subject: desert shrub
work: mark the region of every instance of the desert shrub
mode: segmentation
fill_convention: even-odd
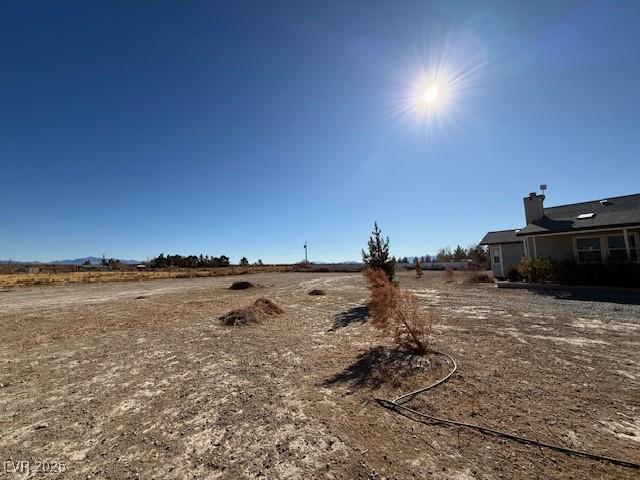
[[[426,315],[421,311],[418,298],[409,291],[400,289],[390,281],[384,271],[377,269],[367,269],[365,272],[371,293],[371,299],[369,305],[369,311],[372,325],[390,336],[396,345],[422,353],[426,352],[428,348],[428,337],[431,332],[432,322],[432,317]]]
[[[611,261],[603,263],[580,263],[574,260],[567,260],[553,264],[553,279],[559,283],[574,285],[591,285],[625,287],[640,287],[640,264],[629,262]]]
[[[522,281],[522,276],[519,271],[517,267],[518,266],[511,265],[508,270],[506,277],[508,281],[513,282],[518,282]]]
[[[517,269],[521,276],[529,283],[540,283],[551,280],[553,273],[553,264],[547,259],[532,259],[525,257],[518,264]]]

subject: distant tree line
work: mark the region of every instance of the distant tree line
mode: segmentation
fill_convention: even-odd
[[[424,263],[441,262],[462,261],[469,260],[480,266],[489,266],[489,258],[485,247],[475,244],[467,248],[458,245],[453,250],[449,247],[440,248],[436,255],[426,255],[413,258],[418,260],[419,262]],[[397,259],[398,263],[409,263],[409,259],[405,256]]]
[[[117,259],[111,258],[107,258],[103,255],[102,259],[101,260],[101,266],[106,267],[110,269],[118,269],[122,267],[123,265],[121,261]],[[92,265],[90,264],[92,263],[88,260],[83,263],[83,265],[88,266]]]
[[[488,264],[488,255],[486,249],[482,246],[475,244],[466,249],[458,244],[454,250],[448,247],[441,248],[436,255],[436,261],[440,262],[457,261],[462,261],[469,260],[477,264],[482,265]]]
[[[200,254],[199,256],[193,255],[186,256],[178,255],[164,255],[162,252],[159,256],[154,258],[149,261],[149,265],[153,268],[167,268],[171,267],[184,268],[215,268],[230,266],[230,258],[225,255],[218,257],[212,257]]]

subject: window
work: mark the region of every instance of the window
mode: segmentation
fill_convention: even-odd
[[[492,258],[493,264],[499,264],[501,263],[500,256],[500,251],[499,247],[492,247]]]
[[[617,235],[615,236],[608,236],[607,239],[608,257],[612,260],[623,261],[627,261],[627,255],[624,235]],[[629,248],[631,259],[631,261],[637,261],[638,255],[636,240],[636,236],[631,233],[628,237]]]
[[[576,248],[578,260],[580,262],[584,262],[589,263],[602,261],[602,251],[599,237],[592,238],[576,238]]]
[[[607,237],[608,258],[615,260],[622,261],[626,260],[626,248],[625,243],[624,236],[611,236]]]

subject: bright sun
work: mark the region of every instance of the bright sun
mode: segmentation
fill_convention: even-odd
[[[422,99],[425,104],[430,105],[434,104],[438,99],[440,95],[440,91],[437,85],[431,85],[425,90],[423,94]]]

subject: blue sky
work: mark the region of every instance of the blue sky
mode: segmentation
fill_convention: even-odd
[[[440,246],[478,242],[486,231],[523,226],[522,197],[546,182],[548,206],[640,192],[640,1],[433,2],[213,2],[149,1],[97,2],[4,2],[0,19],[0,259],[47,260],[90,255],[143,259],[162,253],[200,253],[281,262],[300,260],[306,239],[312,261],[357,260],[375,219],[389,236],[395,255],[434,253]],[[411,101],[415,84],[438,64],[463,77],[427,122],[418,122]]]

